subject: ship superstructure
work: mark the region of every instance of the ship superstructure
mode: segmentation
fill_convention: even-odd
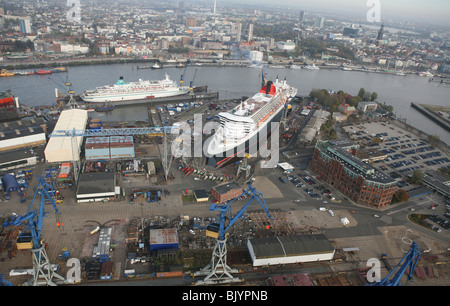
[[[169,77],[166,73],[166,78],[162,80],[141,80],[134,82],[125,82],[122,76],[115,84],[98,87],[93,90],[88,90],[82,93],[81,98],[86,102],[93,102],[98,103],[113,102],[148,99],[165,97],[169,97],[187,94],[189,91],[189,87],[180,87],[173,81]]]
[[[220,125],[208,145],[207,151],[208,156],[216,161],[216,167],[237,156],[244,150],[248,153],[250,144],[254,145],[258,142],[249,141],[255,137],[261,138],[261,133],[268,134],[271,127],[269,123],[279,121],[287,103],[297,94],[297,89],[292,87],[287,84],[286,80],[279,82],[278,79],[274,82],[270,81],[258,92],[251,97],[247,99],[231,110],[227,112],[222,112],[218,114],[219,123]]]

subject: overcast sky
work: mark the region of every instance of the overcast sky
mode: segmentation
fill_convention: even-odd
[[[401,16],[410,21],[419,20],[424,20],[433,22],[437,24],[450,24],[450,0],[379,0],[381,9],[381,20],[383,23],[383,15],[387,18],[395,16]],[[295,7],[313,10],[321,10],[347,12],[354,14],[361,14],[364,19],[370,8],[367,4],[369,0],[240,0],[239,2],[244,3],[248,2],[255,3],[272,3],[276,5],[286,4]],[[228,2],[227,0],[217,0],[217,4],[221,1]]]

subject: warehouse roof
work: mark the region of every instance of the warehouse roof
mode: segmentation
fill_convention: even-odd
[[[0,164],[8,163],[16,161],[35,157],[36,155],[32,153],[29,149],[20,149],[16,150],[7,152],[3,152],[0,156]]]
[[[77,191],[77,198],[92,196],[100,195],[115,194],[115,172],[94,172],[92,173],[82,173],[79,178],[78,186]]]
[[[214,190],[220,194],[225,194],[230,191],[233,190],[240,189],[244,189],[240,185],[234,182],[231,182],[224,184],[213,187]]]
[[[79,159],[79,156],[73,156],[72,149],[71,137],[51,137],[44,152],[47,162],[65,162]],[[88,121],[88,110],[74,109],[62,111],[53,131],[70,131],[74,129],[79,130],[84,130]],[[76,138],[78,147],[81,147],[84,138],[80,136]]]
[[[316,234],[314,235],[284,236],[280,237],[260,238],[254,238],[250,240],[250,242],[254,250],[255,258],[270,258],[296,256],[314,254],[329,253],[335,250],[327,238],[322,234]]]

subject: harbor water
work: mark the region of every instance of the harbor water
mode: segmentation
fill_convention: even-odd
[[[202,86],[206,85],[211,92],[219,92],[219,99],[240,98],[251,95],[260,89],[261,83],[261,69],[248,67],[210,67],[193,65],[186,68],[138,69],[136,64],[127,63],[125,64],[93,65],[69,67],[68,72],[55,73],[48,75],[17,76],[0,79],[0,91],[11,90],[14,95],[19,98],[19,102],[30,106],[51,105],[55,104],[55,87],[63,94],[67,94],[65,83],[70,81],[76,94],[80,94],[85,90],[108,84],[114,84],[122,75],[125,81],[149,80],[164,79],[166,72],[172,80],[178,81],[184,72],[184,85],[189,86],[192,80],[194,85]],[[289,84],[297,88],[299,96],[307,96],[312,89],[321,89],[342,90],[352,95],[356,95],[361,87],[370,92],[378,92],[378,102],[393,105],[396,116],[405,119],[407,123],[429,134],[438,135],[445,143],[450,144],[450,133],[411,107],[411,102],[423,104],[449,106],[450,102],[450,85],[443,85],[433,82],[429,82],[429,78],[416,75],[401,76],[388,74],[352,71],[345,71],[338,69],[325,69],[315,70],[279,68],[265,68],[266,80],[274,80],[277,76],[281,80],[286,78]],[[113,112],[101,113],[96,113],[95,116],[105,121],[146,121],[148,117],[147,105],[136,105],[124,107],[116,107]]]

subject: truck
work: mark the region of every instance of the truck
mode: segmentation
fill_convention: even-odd
[[[387,260],[387,255],[384,253],[382,253],[381,258],[386,267],[387,270],[390,271],[392,269],[391,266]]]

